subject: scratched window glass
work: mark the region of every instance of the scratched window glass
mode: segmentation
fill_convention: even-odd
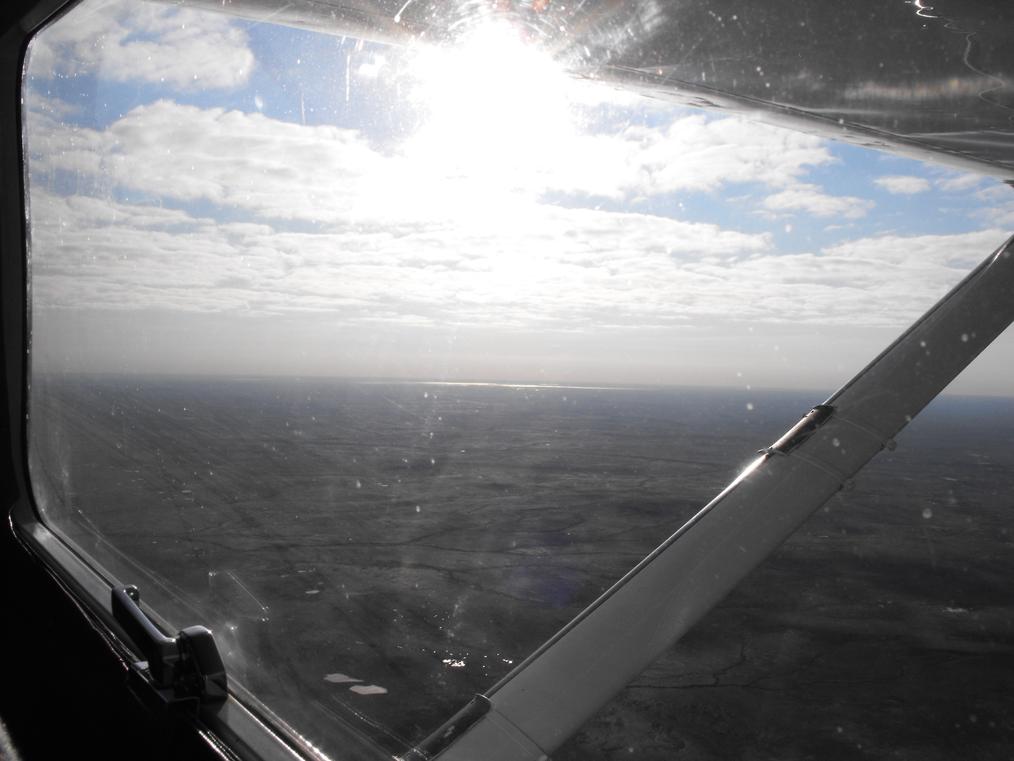
[[[372,33],[336,12],[318,32],[176,4],[86,1],[55,21],[31,43],[24,88],[31,292],[30,470],[42,518],[115,581],[133,584],[170,627],[204,624],[213,630],[236,693],[264,716],[334,758],[379,758],[404,753],[509,672],[714,497],[756,455],[863,366],[1007,238],[1014,209],[1008,188],[993,180],[645,95],[590,74],[581,55],[541,43],[549,3],[468,5],[451,35]],[[1014,432],[1010,342],[999,342],[846,494],[834,499],[725,601],[553,755],[560,760],[860,757],[889,746],[918,759],[1007,756],[1014,724],[1007,688],[1014,673],[1011,612],[1004,596],[1012,565],[1007,527]]]

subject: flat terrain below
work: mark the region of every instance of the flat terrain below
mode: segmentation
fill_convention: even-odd
[[[720,491],[744,464],[822,399],[807,394],[686,389],[615,389],[253,379],[72,377],[36,378],[31,409],[32,477],[44,516],[123,583],[134,583],[173,628],[201,622],[213,628],[232,677],[296,730],[338,758],[383,758],[417,743],[476,693],[486,690]],[[678,644],[639,677],[553,756],[558,761],[780,759],[1008,759],[1014,756],[1014,552],[1010,534],[1014,472],[1014,400],[946,398],[939,400],[861,474],[853,491],[835,497]]]

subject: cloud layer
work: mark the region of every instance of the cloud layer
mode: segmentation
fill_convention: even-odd
[[[792,185],[810,167],[833,161],[829,150],[815,138],[769,127],[758,128],[739,119],[706,119],[700,116],[677,116],[663,128],[627,127],[617,135],[579,134],[548,161],[500,161],[498,144],[481,145],[488,166],[475,157],[465,168],[455,146],[409,141],[395,150],[381,150],[358,130],[329,126],[309,126],[275,120],[261,114],[191,106],[164,99],[134,109],[102,131],[69,125],[40,108],[30,117],[33,172],[45,176],[61,170],[88,179],[107,192],[124,189],[184,201],[204,200],[271,218],[337,223],[351,219],[379,221],[411,213],[425,217],[460,215],[461,207],[502,200],[505,193],[530,197],[550,192],[622,200],[694,191],[716,191],[733,184],[760,183],[774,187],[793,186],[768,201],[769,208],[856,216],[869,207],[859,199],[831,197],[812,185]]]
[[[1004,239],[1009,207],[994,202],[982,231],[913,236],[861,227],[878,212],[872,200],[830,192],[812,178],[832,174],[838,161],[828,143],[812,136],[615,97],[594,83],[544,92],[536,115],[523,112],[524,103],[471,100],[454,81],[414,99],[423,121],[415,135],[382,138],[368,128],[292,123],[262,113],[184,103],[187,92],[243,87],[255,65],[247,36],[225,18],[158,6],[128,18],[122,5],[110,4],[49,31],[34,48],[30,72],[41,82],[40,72],[161,83],[156,96],[99,129],[78,116],[75,104],[30,90],[27,97],[34,306],[39,314],[119,313],[143,328],[146,313],[249,319],[314,316],[347,329],[538,331],[622,335],[750,323],[880,329],[905,327]],[[780,250],[778,233],[755,224],[766,218],[782,229],[851,226],[856,240],[817,239],[806,249]],[[691,198],[735,209],[741,230],[676,213]],[[866,179],[889,193],[914,194],[930,190],[930,179],[900,174]],[[389,78],[399,63],[377,59],[357,86],[392,95]],[[979,180],[963,174],[934,180],[943,191],[973,190]]]
[[[957,235],[866,238],[807,254],[785,255],[774,251],[768,234],[750,235],[653,216],[544,206],[525,210],[523,222],[487,228],[435,222],[407,221],[394,228],[371,227],[327,232],[286,232],[266,224],[222,223],[176,211],[88,198],[66,198],[40,193],[33,197],[32,216],[48,223],[35,226],[32,241],[37,309],[147,309],[261,315],[313,312],[338,316],[346,323],[404,322],[419,325],[485,325],[498,328],[645,329],[723,320],[904,327],[1006,237],[1000,229]]]

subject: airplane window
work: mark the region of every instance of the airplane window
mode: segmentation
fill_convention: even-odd
[[[571,71],[494,3],[449,39],[372,34],[339,17],[328,34],[176,4],[86,0],[51,24],[32,41],[24,84],[31,288],[30,462],[35,500],[45,522],[115,579],[133,584],[168,623],[210,626],[242,697],[334,758],[381,758],[405,752],[509,671],[716,495],[751,458],[862,367],[1009,235],[1014,209],[1009,187],[986,178],[641,95]],[[1014,345],[1001,339],[846,493],[834,499],[723,603],[553,756],[561,760],[881,757],[884,746],[921,759],[1001,756],[1011,749],[1012,614],[1004,595],[1012,564],[1006,521],[1014,419],[1010,382]],[[362,738],[359,751],[335,739],[340,726]]]

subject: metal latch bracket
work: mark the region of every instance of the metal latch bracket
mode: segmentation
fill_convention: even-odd
[[[111,602],[113,617],[146,659],[133,664],[134,669],[147,679],[164,701],[169,704],[188,703],[202,704],[223,701],[227,696],[227,680],[225,667],[211,631],[202,625],[186,627],[174,637],[166,636],[140,608],[140,594],[136,586],[113,588]]]

